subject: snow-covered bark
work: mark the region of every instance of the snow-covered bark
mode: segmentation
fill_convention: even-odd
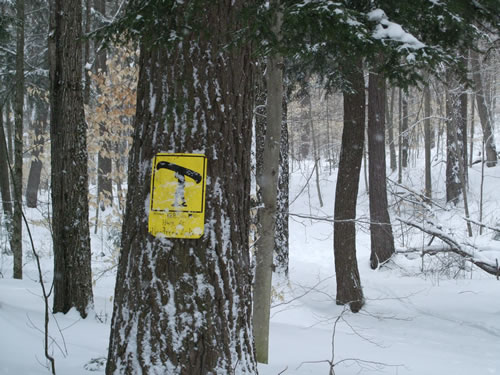
[[[244,1],[205,2],[201,23],[210,26],[209,30],[187,32],[177,41],[169,45],[141,46],[134,140],[129,160],[128,196],[122,235],[122,248],[117,278],[108,360],[106,374],[252,374],[256,372],[251,319],[251,270],[249,258],[251,125],[253,93],[253,72],[250,46],[228,47],[228,42],[239,26],[235,18]],[[208,162],[204,236],[198,239],[170,239],[148,234],[149,195],[153,156],[160,152],[205,153]],[[184,17],[181,5],[175,11],[178,18]]]

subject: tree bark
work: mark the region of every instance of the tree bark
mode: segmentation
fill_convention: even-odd
[[[462,154],[463,145],[460,137],[455,136],[456,130],[460,125],[460,97],[458,84],[450,71],[448,74],[448,86],[446,92],[446,122],[447,136],[446,145],[447,153],[446,176],[446,202],[452,202],[456,205],[459,199],[461,190],[459,173],[460,169],[459,163],[463,160]],[[459,142],[455,144],[455,138]]]
[[[388,209],[386,175],[385,130],[385,113],[386,91],[385,76],[375,73],[369,73],[368,101],[368,142],[369,164],[369,193],[370,215],[370,226],[371,248],[370,265],[372,269],[376,269],[380,263],[384,263],[391,258],[395,251],[394,244],[394,239]]]
[[[248,44],[226,48],[235,32],[243,27],[236,18],[245,2],[238,0],[230,2],[206,2],[197,22],[210,26],[210,35],[195,30],[182,33],[182,39],[168,45],[141,46],[135,127],[132,149],[130,153],[127,204],[122,233],[122,246],[117,278],[106,374],[256,374],[251,317],[252,313],[251,270],[249,257],[250,165],[253,89],[252,51]],[[154,237],[148,232],[149,199],[153,157],[160,152],[204,153],[208,160],[204,235],[198,239],[185,239]],[[184,23],[184,3],[178,3],[171,16]]]
[[[483,139],[485,144],[486,158],[486,165],[489,167],[494,167],[497,163],[497,154],[492,124],[492,118],[487,104],[486,95],[483,85],[483,81],[481,75],[481,67],[477,52],[472,52],[471,60],[473,73],[473,77],[476,93],[475,93],[480,121],[483,132]]]
[[[340,305],[349,304],[352,311],[356,312],[360,310],[364,303],[363,295],[356,256],[356,232],[355,228],[356,208],[364,140],[365,118],[365,87],[361,60],[358,60],[347,73],[347,77],[352,85],[353,92],[344,94],[344,126],[336,189],[334,216],[334,252],[337,287],[336,303]]]
[[[91,269],[91,256],[88,214],[88,187],[86,127],[84,115],[82,88],[82,8],[81,0],[55,0],[51,23],[54,27],[50,34],[52,39],[49,43],[49,55],[54,52],[51,71],[54,77],[51,81],[51,190],[53,217],[52,223],[53,233],[54,265],[54,300],[53,311],[66,313],[74,306],[82,317],[86,317],[88,308],[93,304]]]
[[[283,95],[281,132],[280,149],[280,165],[279,169],[276,224],[275,247],[274,261],[275,269],[277,273],[288,277],[289,263],[289,227],[288,223],[289,195],[289,170],[288,135],[287,112],[287,95]],[[283,92],[286,93],[286,87],[284,87]]]
[[[24,21],[25,17],[24,12],[24,0],[16,0],[17,27],[16,42],[16,88],[15,113],[14,161],[13,196],[15,202],[12,225],[12,250],[14,255],[13,270],[13,277],[16,279],[22,279],[23,272],[22,267],[22,260],[23,256],[22,247],[22,214],[23,164],[23,118],[24,96]]]

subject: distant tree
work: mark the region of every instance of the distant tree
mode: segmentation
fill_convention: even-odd
[[[48,125],[48,119],[49,115],[48,110],[48,104],[42,100],[36,99],[32,101],[34,113],[32,124],[33,132],[33,143],[31,149],[31,163],[29,171],[25,197],[26,199],[26,205],[31,208],[36,208],[38,200],[38,192],[40,184],[42,168],[42,161],[40,157],[43,151],[45,140],[44,135]]]
[[[463,86],[461,86],[454,72],[450,70],[447,74],[446,107],[446,150],[447,154],[446,163],[446,201],[457,204],[461,193],[460,181],[461,177],[459,174],[461,169],[459,163],[462,163],[463,157],[463,152],[465,146],[460,136],[456,137],[456,133],[461,134],[461,110],[460,95],[463,90]]]
[[[203,1],[181,2],[150,1],[146,5],[141,1],[131,1],[127,12],[119,25],[124,31],[134,29],[140,36],[140,50],[137,106],[132,149],[130,154],[127,204],[123,227],[106,374],[162,373],[167,374],[253,374],[257,372],[254,354],[251,315],[251,273],[249,253],[250,191],[250,160],[253,105],[253,73],[251,44],[231,45],[235,33],[246,26],[238,17],[243,8],[253,2],[237,0],[224,2]],[[204,153],[207,158],[206,218],[204,235],[198,239],[154,237],[148,231],[149,199],[153,157],[160,152]]]
[[[12,218],[12,213],[13,213],[11,200],[10,187],[10,175],[9,171],[8,158],[7,145],[3,122],[3,115],[2,106],[0,106],[0,185],[2,201],[2,207],[7,227],[7,231],[10,240],[11,235],[10,226]]]
[[[112,172],[112,160],[111,156],[113,145],[111,141],[111,131],[103,120],[99,125],[99,133],[100,145],[98,153],[97,170],[97,198],[99,206],[103,211],[108,205],[112,205],[113,199],[113,191],[111,174]],[[97,75],[105,75],[107,68],[107,52],[102,43],[97,43],[95,67]],[[94,0],[95,9],[99,20],[96,26],[101,26],[106,22],[102,22],[106,19],[106,0]]]
[[[432,186],[431,163],[431,148],[432,144],[431,125],[431,94],[429,84],[424,86],[424,128],[425,170],[425,196],[431,200],[432,200]]]
[[[484,89],[483,80],[481,73],[480,55],[475,51],[473,51],[471,57],[472,72],[478,111],[483,133],[483,141],[485,146],[486,160],[486,165],[491,168],[497,164],[497,154],[493,129],[492,123],[493,125],[492,115],[488,108],[487,97],[486,93]]]
[[[23,178],[23,115],[25,82],[24,77],[24,47],[25,49],[24,36],[25,8],[24,0],[16,0],[16,59],[15,112],[14,163],[13,189],[14,207],[12,226],[12,250],[14,255],[13,270],[13,277],[17,279],[22,279],[23,271],[22,262],[23,258],[22,239],[22,200]]]
[[[88,210],[88,185],[86,133],[87,129],[84,116],[82,78],[82,6],[80,0],[55,0],[52,4],[50,38],[49,42],[51,85],[50,101],[51,111],[50,122],[51,144],[51,186],[54,263],[54,298],[53,311],[66,313],[74,306],[83,318],[87,316],[87,310],[93,304],[91,269],[91,255]]]

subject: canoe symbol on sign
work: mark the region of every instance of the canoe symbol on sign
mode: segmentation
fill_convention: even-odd
[[[184,194],[185,188],[185,178],[189,177],[195,181],[198,185],[202,180],[202,176],[198,173],[190,169],[181,166],[176,164],[165,161],[160,161],[156,166],[156,170],[163,169],[167,169],[173,171],[178,182],[175,194],[174,200],[173,207],[187,207]]]

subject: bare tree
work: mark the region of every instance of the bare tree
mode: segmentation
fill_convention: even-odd
[[[356,312],[360,310],[364,302],[356,256],[356,232],[355,225],[357,196],[358,192],[365,130],[365,85],[363,75],[362,60],[358,59],[347,72],[347,79],[351,82],[352,92],[344,92],[344,127],[342,135],[342,143],[336,188],[334,218],[334,252],[337,287],[336,303],[340,305],[349,304],[352,311]]]
[[[449,70],[448,74],[446,96],[446,125],[447,133],[446,148],[447,152],[446,177],[446,201],[457,205],[461,191],[460,178],[460,168],[459,163],[462,163],[463,157],[463,146],[462,137],[457,135],[460,127],[461,117],[461,105],[460,101],[461,87],[453,73]]]
[[[97,198],[99,207],[103,210],[107,207],[106,202],[112,205],[113,199],[113,193],[111,173],[112,173],[112,160],[110,156],[113,146],[110,138],[110,132],[105,123],[101,122],[99,125],[99,131],[100,145],[98,154],[97,171]],[[104,75],[107,70],[106,64],[107,58],[107,52],[100,42],[96,47],[96,61],[95,66],[97,74]],[[100,19],[105,19],[106,15],[106,0],[95,0],[94,3],[97,14]],[[102,20],[99,25],[103,24]]]
[[[3,113],[1,105],[0,108],[0,185],[2,200],[2,206],[4,214],[7,224],[7,229],[10,239],[10,228],[12,217],[12,206],[10,190],[10,184],[7,145],[3,122]]]
[[[369,76],[368,97],[368,141],[369,163],[369,193],[370,215],[370,227],[371,249],[370,264],[372,269],[378,268],[379,264],[387,261],[394,253],[394,239],[388,209],[386,175],[385,130],[385,117],[386,88],[385,77],[381,74],[370,72]]]
[[[26,198],[26,205],[31,208],[37,208],[38,192],[40,183],[42,168],[42,162],[39,156],[43,153],[44,141],[43,134],[44,134],[48,124],[48,109],[46,103],[35,99],[34,104],[35,110],[35,118],[32,124],[34,134],[34,138],[31,155],[31,162],[25,196]]]
[[[266,76],[267,92],[267,101],[266,105],[267,123],[264,143],[262,172],[257,182],[260,188],[263,206],[259,211],[259,238],[257,242],[253,317],[256,354],[257,362],[268,363],[268,353],[270,310],[272,282],[273,256],[275,247],[278,183],[282,119],[283,84],[282,67],[283,59],[278,55],[272,55],[267,60]],[[274,27],[274,31],[278,36],[281,25],[281,15],[279,9],[275,13],[276,19]],[[273,1],[270,5],[279,6],[279,1]]]
[[[424,87],[424,117],[425,115],[424,123],[425,165],[425,196],[432,200],[432,186],[431,163],[431,118],[430,120],[431,112],[431,96],[429,84]]]
[[[15,202],[14,209],[12,227],[12,250],[14,255],[13,272],[14,279],[22,279],[23,272],[22,267],[23,252],[22,245],[22,214],[23,162],[23,118],[24,96],[24,21],[25,17],[24,12],[24,0],[16,0],[16,16],[17,20],[16,35],[16,82],[15,117],[14,157],[13,197]]]
[[[483,80],[481,74],[481,67],[478,53],[473,51],[471,55],[471,59],[475,89],[476,93],[475,93],[480,121],[482,127],[485,146],[487,166],[492,167],[496,165],[497,161],[497,155],[494,136],[492,129],[492,119],[491,114],[488,108],[486,97],[487,96],[483,87]]]

